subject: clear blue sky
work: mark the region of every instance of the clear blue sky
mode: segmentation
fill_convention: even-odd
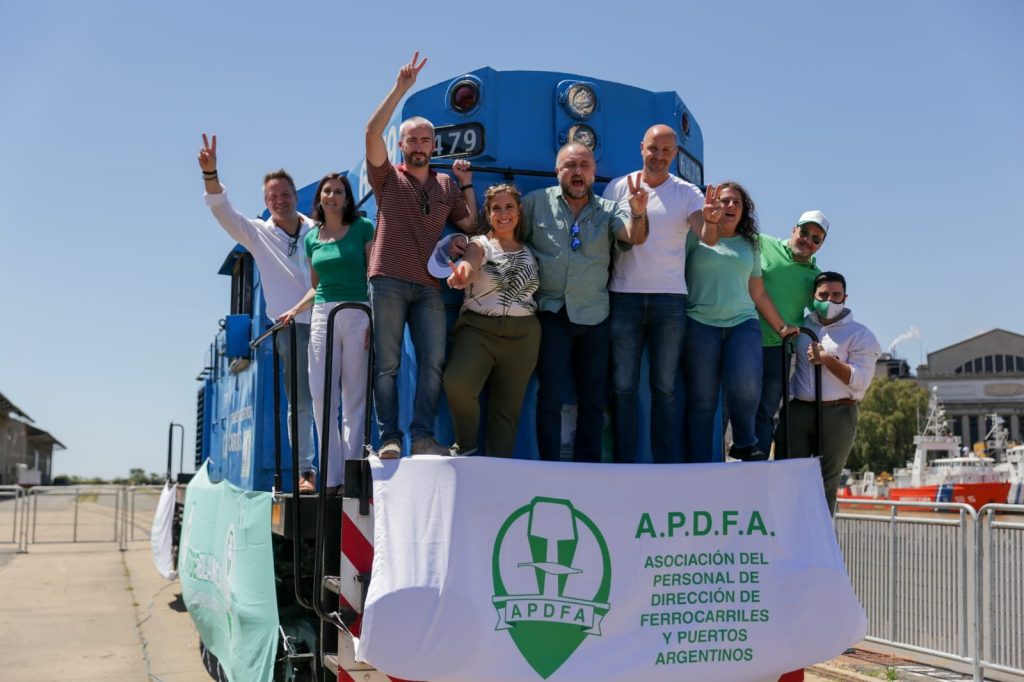
[[[764,232],[783,236],[803,209],[821,208],[833,223],[819,263],[848,275],[851,307],[885,345],[914,325],[921,337],[897,348],[914,366],[929,352],[995,326],[1022,333],[1020,200],[1024,171],[1023,3],[1017,0],[828,2],[460,3],[226,2],[0,2],[0,195],[5,214],[0,225],[0,391],[69,447],[56,457],[55,472],[112,477],[135,467],[163,470],[168,421],[185,424],[187,461],[194,439],[196,374],[228,303],[229,280],[215,273],[232,244],[206,211],[195,157],[202,131],[218,133],[221,177],[244,213],[263,210],[259,179],[266,170],[284,165],[304,185],[328,170],[350,167],[361,154],[364,123],[414,48],[430,58],[419,83],[428,85],[475,68],[560,70],[680,93],[703,126],[707,181],[737,178],[753,192]]]

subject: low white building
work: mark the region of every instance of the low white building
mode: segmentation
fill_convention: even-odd
[[[948,417],[953,420],[953,429],[966,446],[983,440],[990,426],[986,419],[987,415],[995,413],[1003,417],[1011,440],[1022,443],[1022,418],[1024,414],[1024,335],[1000,329],[993,329],[944,348],[929,353],[927,363],[917,368],[917,382],[925,388],[937,387]]]

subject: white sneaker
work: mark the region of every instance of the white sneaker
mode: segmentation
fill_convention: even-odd
[[[422,437],[412,441],[412,454],[417,455],[438,455],[447,456],[451,454],[451,450],[443,446],[432,437]]]
[[[397,459],[401,457],[401,445],[399,440],[387,440],[377,452],[379,459]]]
[[[473,448],[469,450],[463,451],[457,443],[454,443],[450,449],[450,455],[454,457],[471,456],[477,454],[479,448]]]

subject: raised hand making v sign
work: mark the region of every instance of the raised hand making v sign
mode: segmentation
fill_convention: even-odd
[[[616,462],[636,462],[640,430],[649,429],[653,462],[674,462],[680,459],[676,378],[679,373],[679,349],[683,342],[687,321],[686,246],[690,232],[704,243],[717,242],[717,226],[705,221],[701,212],[705,200],[698,188],[671,172],[680,150],[678,132],[670,125],[658,124],[646,130],[640,145],[642,165],[640,171],[612,180],[603,197],[615,201],[621,210],[634,216],[644,214],[647,241],[642,245],[616,253],[609,289],[610,301],[614,458]],[[637,360],[646,345],[650,350],[651,424],[638,424],[637,410],[640,365]]]
[[[705,192],[705,200],[702,213],[705,223],[717,226],[721,221],[724,209],[724,205],[720,199],[720,188],[713,185],[708,185]]]
[[[419,115],[408,118],[399,126],[398,137],[403,164],[392,164],[383,137],[402,98],[413,87],[427,60],[415,52],[411,60],[400,68],[392,87],[366,126],[366,174],[378,205],[376,232],[368,274],[375,330],[374,339],[377,369],[373,387],[382,445],[378,453],[382,458],[399,457],[405,444],[398,418],[396,375],[400,365],[404,327],[408,321],[414,342],[419,372],[412,421],[408,428],[414,454],[448,454],[448,449],[433,439],[447,332],[445,313],[438,283],[425,266],[448,221],[465,233],[476,230],[476,204],[469,161],[460,159],[451,166],[454,177],[434,172],[429,164],[435,145],[433,124]]]
[[[283,168],[268,173],[262,178],[265,204],[270,213],[270,219],[248,218],[232,206],[218,175],[218,136],[204,134],[197,156],[205,187],[205,201],[215,218],[229,236],[247,249],[259,268],[267,316],[273,321],[284,314],[310,289],[310,278],[303,241],[313,222],[296,211],[297,196],[294,181]],[[300,457],[300,470],[305,480],[313,480],[315,469],[313,465],[312,409],[306,363],[310,315],[306,312],[295,316],[297,348],[292,348],[289,334],[284,334],[285,342],[278,344],[277,349],[286,373],[286,385],[291,385],[291,358],[293,353],[302,360],[296,363],[298,392],[296,405],[288,404],[289,412],[297,411],[299,425],[298,444],[292,443]]]

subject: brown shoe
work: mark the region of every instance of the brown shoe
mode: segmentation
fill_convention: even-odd
[[[312,471],[302,474],[299,485],[299,494],[314,494],[316,491],[316,473]]]

